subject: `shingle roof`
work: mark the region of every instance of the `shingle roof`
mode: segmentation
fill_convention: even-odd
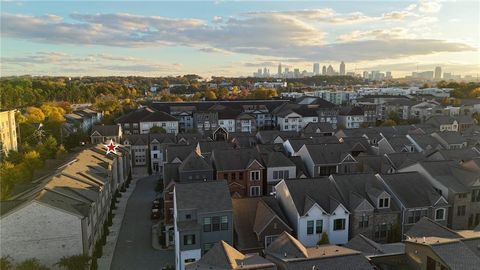
[[[188,157],[193,150],[194,152],[195,146],[193,145],[169,145],[166,149],[166,154],[167,162],[171,162],[176,158],[180,159],[182,161]]]
[[[447,187],[455,192],[465,193],[469,191],[469,187],[473,185],[473,184],[480,179],[480,177],[477,173],[466,170],[459,166],[457,162],[453,161],[445,161],[442,160],[438,161],[423,161],[419,164],[431,175],[438,181]]]
[[[304,127],[303,131],[306,133],[333,133],[334,131],[332,124],[330,123],[316,122],[318,123],[310,122]]]
[[[147,122],[170,121],[178,121],[176,118],[162,111],[158,111],[148,107],[142,107],[138,109],[131,112],[120,117],[115,120],[116,123],[126,123],[143,122]]]
[[[298,212],[302,216],[308,212],[313,203],[317,203],[322,209],[328,213],[333,212],[342,201],[340,195],[331,181],[326,177],[324,178],[300,179],[284,180],[287,187]]]
[[[422,217],[419,221],[412,226],[405,234],[409,237],[415,238],[432,237],[446,238],[450,239],[454,239],[463,238],[459,234],[452,230],[426,217]]]
[[[100,135],[105,136],[119,136],[120,134],[121,127],[118,125],[94,125],[92,128],[92,135],[95,131],[98,132]]]
[[[395,254],[401,254],[405,252],[405,247],[404,243],[381,244],[374,241],[361,234],[358,234],[349,241],[345,246],[345,247],[362,252],[366,256],[379,255],[388,254],[386,255]]]
[[[315,164],[337,164],[341,162],[350,152],[348,145],[344,144],[325,144],[321,145],[307,145],[305,146],[312,159]]]
[[[224,171],[243,170],[247,168],[252,162],[256,160],[261,164],[261,159],[258,152],[254,149],[240,148],[242,149],[232,149],[228,150],[222,149],[218,149],[213,150],[212,157],[213,162],[217,171]]]
[[[351,107],[344,107],[340,110],[339,115],[351,115],[349,116],[356,115],[362,115],[363,117],[364,112],[362,108],[358,106],[355,106]]]
[[[392,190],[406,208],[427,207],[433,206],[441,197],[424,176],[417,172],[410,172],[406,173],[386,174],[381,175],[381,177]]]
[[[281,152],[268,152],[270,153],[262,154],[262,156],[263,160],[266,166],[269,167],[292,167],[296,165],[290,160]]]
[[[459,144],[466,143],[466,139],[458,132],[450,131],[445,131],[441,132],[435,133],[436,134],[446,142],[449,144]]]
[[[179,167],[179,170],[184,172],[187,171],[202,171],[213,170],[212,166],[210,164],[205,158],[204,156],[200,155],[195,151],[192,151],[183,161]]]
[[[453,117],[449,116],[440,115],[438,116],[433,116],[428,119],[427,120],[426,122],[430,124],[432,124],[436,126],[451,124],[453,123],[455,119]]]
[[[480,264],[480,258],[461,241],[453,241],[451,242],[435,244],[430,245],[432,250],[446,265],[449,269],[456,270],[473,270],[477,269]]]
[[[209,181],[190,183],[177,183],[175,186],[176,206],[178,210],[189,209],[196,209],[198,213],[213,212],[228,211],[232,211],[232,203],[228,186],[226,181],[217,180],[213,181]]]

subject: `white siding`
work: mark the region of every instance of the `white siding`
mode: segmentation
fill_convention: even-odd
[[[2,255],[10,255],[17,262],[32,258],[36,258],[44,264],[50,266],[58,262],[58,260],[64,256],[69,256],[83,254],[83,248],[81,219],[78,217],[60,210],[55,209],[34,201],[27,205],[19,208],[8,214],[0,219],[0,236],[2,248]]]

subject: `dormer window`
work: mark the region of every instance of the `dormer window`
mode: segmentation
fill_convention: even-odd
[[[390,198],[380,198],[378,202],[378,208],[382,208],[381,209],[385,208],[389,208],[390,204]]]

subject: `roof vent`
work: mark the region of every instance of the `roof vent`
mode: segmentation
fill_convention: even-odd
[[[284,256],[285,257],[287,257],[287,253],[285,251]]]
[[[423,243],[427,242],[426,241],[426,237],[424,235],[423,239]]]

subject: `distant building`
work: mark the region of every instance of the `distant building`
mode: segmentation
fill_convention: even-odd
[[[326,66],[323,66],[322,69],[322,75],[326,75],[327,74],[327,70]]]
[[[0,111],[0,135],[1,133],[0,142],[0,152],[7,154],[11,150],[17,151],[17,135],[16,131],[15,110],[10,110],[6,111]]]
[[[335,74],[335,72],[332,66],[330,65],[329,65],[326,72],[326,75],[330,75],[331,76]]]
[[[435,80],[440,80],[442,76],[442,71],[440,66],[437,66],[435,69],[435,71],[434,76]]]
[[[314,63],[313,66],[313,74],[315,75],[319,75],[320,73],[320,68],[319,63]]]
[[[278,68],[277,74],[279,78],[280,76],[281,78],[282,72],[282,67],[281,63],[279,63]]]
[[[341,76],[345,75],[346,74],[345,69],[345,63],[342,61],[340,65],[339,72]]]

